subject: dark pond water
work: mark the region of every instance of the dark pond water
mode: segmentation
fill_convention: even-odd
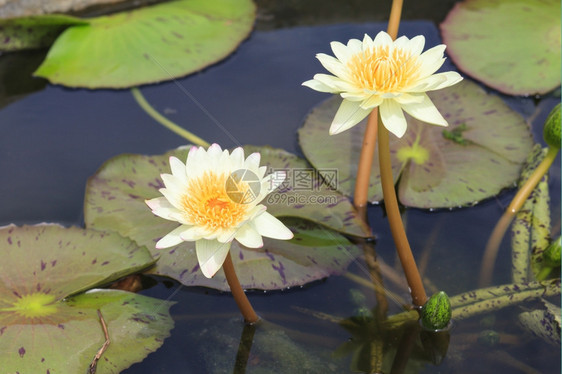
[[[44,89],[8,104],[4,97],[0,114],[0,193],[1,199],[0,224],[54,222],[70,225],[81,225],[85,182],[106,160],[121,153],[160,154],[185,143],[182,139],[157,124],[138,107],[129,91],[100,91],[74,90],[47,85]],[[269,145],[300,154],[296,133],[308,111],[327,96],[299,86],[323,69],[313,56],[319,52],[329,53],[329,41],[361,38],[364,33],[375,34],[386,27],[382,22],[298,27],[256,32],[228,59],[197,74],[172,82],[141,88],[149,102],[168,118],[207,140],[229,147],[246,144]],[[343,277],[332,277],[300,288],[274,292],[251,291],[250,299],[258,313],[273,326],[258,326],[246,372],[338,373],[351,371],[352,353],[336,359],[331,353],[351,338],[351,334],[335,323],[303,311],[315,311],[346,318],[357,314],[357,305],[351,301],[350,289],[362,291],[368,308],[376,306],[373,291]],[[208,290],[180,287],[174,282],[158,280],[142,294],[177,301],[171,310],[176,326],[161,349],[131,367],[125,373],[243,373],[235,364],[243,325],[231,295]],[[408,363],[405,373],[560,373],[560,349],[528,334],[516,323],[519,306],[453,323],[448,352],[438,365],[415,349],[408,361],[397,357],[396,362]],[[406,214],[407,228],[416,257],[429,259],[424,274],[435,286],[451,295],[477,288],[477,279],[483,248],[494,225],[514,194],[509,191],[469,209],[432,212],[408,210]],[[41,81],[20,78],[33,68],[40,60],[40,54],[26,53],[3,60],[2,74],[11,99],[28,87],[41,87]],[[531,98],[505,98],[507,102],[532,122],[535,139],[541,143],[542,122],[559,98],[545,98],[539,102]],[[376,252],[392,268],[395,263],[393,243],[380,206],[369,209],[369,218],[377,237]],[[425,34],[427,47],[440,43],[438,29],[430,21],[402,22],[400,32],[411,37],[418,34]],[[554,232],[560,234],[560,162],[558,158],[552,169],[550,187]],[[506,239],[500,251],[493,283],[510,283],[509,247]],[[500,333],[500,342],[494,345],[478,342],[476,336],[489,328]],[[367,278],[365,265],[359,260],[350,267],[351,272]],[[392,291],[408,300],[407,290],[385,281]],[[396,349],[388,347],[384,367],[391,368]],[[390,299],[390,313],[401,312],[400,306]],[[388,337],[387,346],[400,343],[400,337]],[[5,77],[20,79],[17,84]],[[400,373],[396,363],[392,372]]]

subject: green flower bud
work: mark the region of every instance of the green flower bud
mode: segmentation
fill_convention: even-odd
[[[561,239],[560,237],[556,240],[551,242],[543,254],[543,258],[544,262],[547,266],[554,267],[559,267],[561,264]]]
[[[561,145],[561,104],[558,104],[550,113],[545,122],[543,132],[543,136],[546,143],[551,147],[558,149],[560,149]]]
[[[422,308],[421,311],[421,322],[423,327],[429,330],[439,330],[448,326],[452,314],[450,301],[446,293],[442,291],[440,291],[431,296]]]

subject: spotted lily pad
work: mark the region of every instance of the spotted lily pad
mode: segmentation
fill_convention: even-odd
[[[87,25],[89,21],[65,15],[51,14],[53,15],[33,16],[18,18],[0,19],[0,51],[13,51],[27,49],[43,48],[51,45],[62,31],[68,27],[78,25]]]
[[[53,83],[74,87],[103,88],[123,88],[178,78],[199,70],[222,59],[232,52],[251,30],[255,16],[255,5],[249,0],[178,0],[126,12],[91,19],[88,25],[69,28],[58,38],[35,75],[47,78]]]
[[[504,93],[518,95],[542,94],[550,91],[560,85],[561,75],[560,67],[561,61],[561,21],[560,17],[561,9],[560,0],[522,0],[514,1],[492,0],[465,0],[454,7],[441,25],[444,42],[447,46],[447,52],[461,70],[488,85]]]
[[[393,175],[398,184],[399,199],[403,205],[422,208],[447,208],[471,205],[496,194],[504,188],[512,186],[519,177],[521,166],[532,147],[533,142],[528,126],[522,117],[507,106],[499,97],[487,93],[475,84],[466,79],[458,84],[446,89],[429,93],[433,102],[449,123],[449,127],[445,128],[426,124],[407,116],[408,130],[402,138],[390,137],[390,141]],[[325,169],[337,169],[339,173],[338,185],[332,185],[349,197],[353,193],[357,167],[366,121],[340,134],[333,136],[328,135],[328,128],[341,101],[339,97],[332,97],[314,108],[299,131],[299,140],[306,158],[321,172]],[[375,151],[368,198],[374,203],[382,200],[377,151]]]
[[[148,248],[158,260],[151,272],[173,278],[186,285],[205,286],[223,290],[229,290],[222,269],[211,279],[206,278],[199,269],[194,242],[185,242],[173,248],[156,249],[155,244],[159,239],[177,227],[177,223],[154,216],[144,201],[159,196],[158,190],[163,187],[160,174],[169,171],[168,157],[173,154],[181,159],[186,159],[187,149],[179,149],[161,156],[121,155],[110,160],[88,181],[85,205],[85,220],[87,227],[106,230],[114,230]],[[243,288],[280,289],[299,285],[343,272],[359,253],[358,248],[346,239],[342,235],[311,222],[287,218],[285,222],[296,236],[290,241],[264,239],[264,247],[255,249],[246,248],[233,241],[231,248],[232,258]],[[275,151],[271,149],[264,151],[264,164],[268,154]],[[295,157],[284,153],[285,161]],[[282,163],[276,165],[280,168],[287,166]],[[341,217],[334,222],[345,222]],[[282,213],[286,208],[279,208]]]
[[[98,365],[98,373],[117,373],[142,359],[158,348],[173,326],[168,310],[171,303],[123,291],[113,290],[99,290],[76,294],[82,291],[111,281],[151,265],[153,261],[147,250],[116,234],[42,224],[37,226],[10,226],[0,229],[0,249],[2,253],[0,268],[0,354],[2,358],[2,371],[8,373],[62,373],[85,372],[105,340],[97,310],[99,310],[108,327],[111,343]]]

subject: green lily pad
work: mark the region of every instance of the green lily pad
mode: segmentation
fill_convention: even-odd
[[[446,89],[429,93],[433,102],[449,123],[449,127],[444,128],[420,122],[407,115],[408,129],[402,138],[390,137],[391,158],[394,180],[398,181],[398,191],[400,202],[406,206],[422,208],[449,208],[470,205],[499,193],[503,188],[510,187],[518,179],[522,164],[532,147],[533,142],[528,126],[522,117],[511,109],[497,96],[488,94],[474,83],[464,80],[458,84]],[[299,141],[306,157],[321,173],[323,169],[337,169],[339,174],[338,184],[333,186],[346,195],[351,196],[353,192],[358,162],[366,120],[347,131],[334,136],[328,135],[328,128],[342,99],[334,96],[315,107],[299,131]],[[370,179],[369,198],[373,204],[382,200],[378,161],[378,150],[376,150]]]
[[[0,51],[14,51],[26,49],[31,49],[42,48],[50,46],[60,34],[65,29],[71,26],[80,25],[87,25],[89,21],[65,15],[51,14],[53,15],[31,16],[19,18],[0,19]]]
[[[88,25],[69,28],[58,38],[35,75],[47,78],[53,83],[74,87],[101,88],[123,88],[178,78],[199,70],[222,59],[231,53],[250,32],[255,18],[255,5],[249,0],[178,0],[112,15],[92,18]]]
[[[173,324],[168,312],[171,303],[118,290],[98,290],[75,295],[83,290],[103,284],[151,265],[153,261],[147,250],[114,233],[105,233],[96,231],[42,224],[37,226],[8,226],[0,229],[0,249],[3,255],[0,267],[0,351],[3,371],[9,373],[57,373],[85,372],[105,340],[97,310],[101,313],[108,327],[111,344],[98,363],[98,373],[118,373],[135,362],[141,361],[149,353],[160,347],[164,338],[168,336]]]
[[[504,93],[516,95],[545,94],[560,85],[561,77],[560,65],[561,61],[561,37],[560,0],[522,0],[514,1],[492,0],[465,0],[454,7],[441,25],[441,29],[444,42],[447,46],[447,51],[457,66],[464,72],[492,87]]]
[[[537,280],[536,278],[543,266],[543,253],[549,244],[551,223],[550,214],[550,199],[548,187],[548,173],[537,185],[514,218],[512,229],[512,280],[515,284]],[[533,151],[529,156],[526,164],[522,172],[519,188],[524,184],[545,156],[547,149],[542,149],[540,145],[535,145]]]

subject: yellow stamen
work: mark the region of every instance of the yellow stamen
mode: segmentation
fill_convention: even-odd
[[[365,89],[371,90],[383,93],[398,92],[412,84],[416,80],[419,69],[419,62],[417,56],[411,56],[410,53],[399,48],[389,48],[389,46],[378,46],[354,55],[348,62],[347,66],[350,70],[352,78],[356,85]]]
[[[195,225],[205,227],[210,230],[231,228],[235,227],[244,220],[248,207],[248,205],[238,203],[229,198],[226,191],[226,182],[229,174],[224,174],[218,175],[212,172],[207,172],[197,179],[191,180],[182,199],[182,205],[184,213],[187,219]]]

